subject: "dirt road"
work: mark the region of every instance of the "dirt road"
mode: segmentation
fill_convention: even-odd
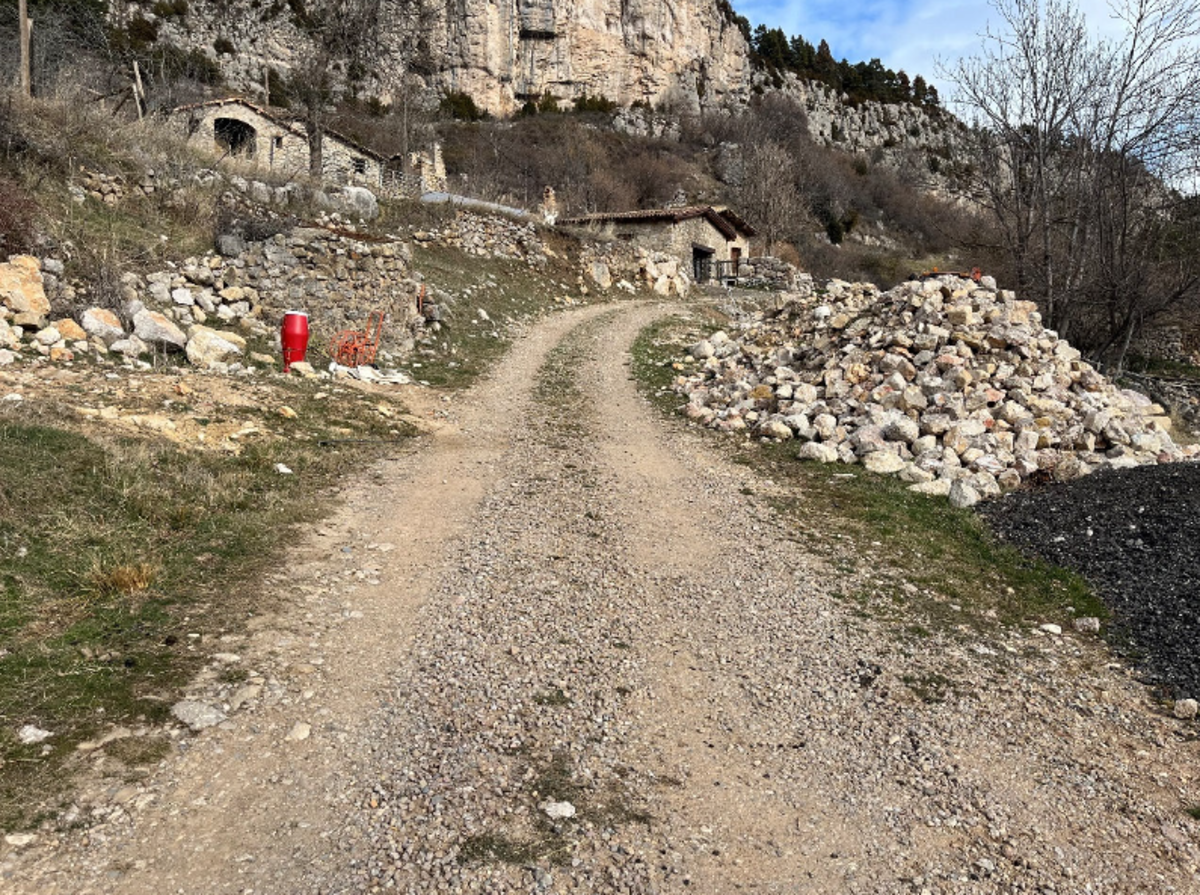
[[[1200,892],[1200,826],[1184,810],[1200,802],[1195,728],[1167,716],[1094,641],[1027,631],[998,632],[989,642],[935,636],[915,645],[856,613],[834,557],[814,555],[770,510],[770,501],[792,498],[724,457],[710,439],[659,419],[630,381],[627,350],[637,332],[665,308],[628,304],[572,311],[536,326],[488,380],[447,406],[446,424],[415,451],[387,462],[349,490],[339,515],[309,539],[275,583],[291,595],[286,610],[211,648],[247,671],[243,704],[225,724],[192,737],[145,782],[93,793],[79,807],[94,823],[0,852],[0,885],[14,893],[686,892],[875,893],[1076,892]],[[197,697],[217,687],[215,675],[197,683]],[[858,545],[859,557],[870,578],[870,545]]]

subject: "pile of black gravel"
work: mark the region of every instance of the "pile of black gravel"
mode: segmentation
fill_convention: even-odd
[[[999,537],[1054,564],[1077,571],[1091,582],[1112,613],[1111,625],[1116,648],[1130,658],[1154,683],[1162,685],[1172,697],[1200,697],[1200,462],[1185,462],[1121,470],[1103,470],[1070,483],[1013,493],[977,507]]]

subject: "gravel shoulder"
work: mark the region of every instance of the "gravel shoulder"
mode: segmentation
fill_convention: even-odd
[[[288,609],[233,645],[262,686],[228,722],[194,737],[145,784],[90,794],[82,807],[94,823],[0,853],[0,879],[11,892],[809,892],[813,893],[1188,892],[1200,890],[1200,826],[1185,811],[1199,802],[1195,726],[1169,717],[1097,640],[1038,631],[948,632],[907,640],[837,597],[848,587],[834,557],[814,554],[769,507],[770,500],[804,501],[729,460],[713,437],[658,418],[629,381],[627,346],[665,306],[634,304],[565,313],[535,327],[487,382],[447,407],[448,422],[414,453],[387,462],[346,492],[344,509],[278,575],[278,586],[295,594]],[[197,695],[214,693],[215,681],[199,681]],[[847,545],[868,560],[871,545]]]

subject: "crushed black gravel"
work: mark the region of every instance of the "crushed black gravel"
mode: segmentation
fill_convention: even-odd
[[[1113,646],[1173,698],[1200,697],[1200,462],[1186,462],[1119,470],[1104,470],[1067,484],[1049,485],[1034,490],[1015,492],[977,507],[999,537],[1052,563],[1077,571],[1091,582],[1110,612]]]

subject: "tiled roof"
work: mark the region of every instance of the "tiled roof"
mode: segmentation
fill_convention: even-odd
[[[559,219],[558,223],[566,225],[582,225],[620,221],[647,222],[669,222],[674,223],[697,218],[705,218],[728,239],[735,239],[739,231],[747,236],[753,236],[757,233],[752,227],[736,214],[726,209],[719,210],[711,206],[687,206],[685,207],[617,212],[604,212],[563,219]]]

